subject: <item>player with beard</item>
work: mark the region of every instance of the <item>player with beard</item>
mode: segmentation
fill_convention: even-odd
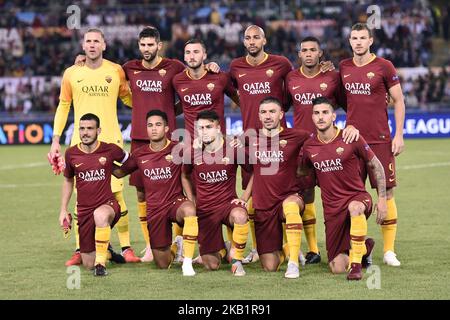
[[[316,129],[312,120],[312,100],[317,97],[324,96],[345,109],[346,105],[345,96],[338,71],[321,72],[320,62],[323,56],[319,40],[314,37],[306,37],[300,42],[300,46],[298,54],[301,64],[300,68],[290,71],[286,78],[286,85],[293,108],[294,120],[294,127],[298,129],[302,129],[315,134]],[[313,174],[310,176],[303,176],[299,178],[299,189],[305,202],[305,209],[302,216],[305,235],[308,243],[309,251],[306,255],[306,264],[310,264],[319,263],[321,259],[317,243],[316,230],[316,211],[314,203],[315,194],[314,191],[315,182]],[[353,136],[347,136],[347,128],[343,133],[345,142],[350,143],[357,137]]]
[[[342,61],[340,65],[340,75],[345,89],[347,101],[347,125],[352,125],[359,129],[372,150],[383,165],[386,176],[387,200],[388,214],[381,227],[384,244],[384,253],[383,262],[390,266],[400,266],[400,262],[396,257],[394,247],[397,228],[397,209],[394,197],[394,188],[396,184],[395,155],[397,156],[404,150],[403,131],[405,112],[405,106],[399,78],[393,64],[388,60],[377,57],[369,51],[373,41],[372,31],[366,24],[357,23],[352,27],[349,41],[353,51],[353,57]],[[394,138],[391,137],[387,110],[389,97],[393,100],[396,132]],[[372,189],[377,187],[375,178],[366,167],[364,161],[361,165],[361,175],[365,182],[368,174]]]
[[[209,110],[215,111],[219,116],[222,133],[225,134],[226,128],[224,114],[224,95],[228,95],[236,104],[240,104],[236,89],[233,86],[229,74],[224,72],[214,73],[210,73],[205,66],[205,61],[207,57],[206,47],[202,41],[198,39],[191,39],[186,42],[184,49],[184,60],[187,66],[186,70],[173,78],[173,85],[180,99],[183,110],[186,134],[190,135],[189,141],[193,141],[195,133],[195,123],[198,112]]]
[[[368,166],[376,178],[378,195],[377,214],[377,223],[381,225],[386,217],[386,183],[383,166],[374,154],[362,136],[357,141],[348,144],[344,142],[342,131],[334,125],[336,114],[332,102],[323,96],[313,100],[313,113],[312,118],[317,129],[316,133],[304,143],[304,166],[310,168],[315,174],[320,185],[324,214],[326,244],[329,266],[333,273],[345,273],[349,267],[347,280],[362,280],[362,267],[370,264],[374,242],[371,238],[366,239],[367,231],[367,219],[372,211],[372,199],[359,175],[361,162]]]
[[[128,158],[128,154],[115,144],[102,142],[97,139],[101,133],[100,120],[96,115],[88,113],[81,116],[78,127],[80,143],[68,148],[65,153],[66,165],[64,172],[64,181],[62,190],[61,205],[59,220],[61,227],[69,227],[65,222],[70,222],[68,206],[75,185],[77,192],[77,223],[79,232],[80,250],[81,259],[84,266],[89,269],[94,269],[94,276],[107,276],[106,263],[111,232],[111,228],[118,222],[121,216],[121,208],[114,196],[111,187],[111,174],[113,169],[114,161],[122,163]]]

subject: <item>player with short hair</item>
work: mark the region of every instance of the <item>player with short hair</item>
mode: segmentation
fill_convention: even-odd
[[[117,117],[117,98],[121,98],[125,105],[131,106],[131,94],[122,67],[103,58],[103,52],[107,48],[102,30],[96,29],[89,29],[84,35],[82,46],[86,56],[86,62],[84,66],[72,66],[65,70],[62,80],[59,104],[56,111],[54,122],[54,133],[49,155],[49,159],[54,161],[61,157],[60,137],[65,126],[72,102],[74,109],[74,132],[78,131],[80,117],[84,114],[89,112],[98,115],[103,127],[101,140],[108,143],[113,143],[123,148],[123,140]],[[122,191],[124,182],[113,177],[111,181],[112,191],[122,210],[121,217],[117,225],[119,238],[122,249],[122,254],[127,262],[139,262],[140,260],[134,253],[130,245],[128,214]],[[75,223],[76,243],[77,249],[71,259],[67,261],[65,265],[76,265],[81,263],[81,256],[79,252],[79,240],[77,228]],[[73,134],[70,146],[76,145],[80,140],[79,135]]]
[[[374,244],[373,239],[366,239],[367,231],[367,219],[372,211],[372,199],[359,175],[361,160],[373,171],[376,178],[378,195],[377,212],[377,223],[382,224],[386,216],[386,185],[383,167],[361,135],[358,140],[348,144],[344,141],[342,131],[334,125],[336,115],[333,103],[325,97],[320,97],[313,100],[313,113],[312,117],[318,132],[304,143],[304,165],[314,171],[320,186],[324,213],[327,252],[330,270],[334,273],[344,273],[350,268],[347,276],[347,280],[361,280],[363,263],[366,267],[371,261],[371,255]]]
[[[312,133],[316,131],[312,118],[312,100],[317,97],[324,96],[345,107],[345,95],[343,92],[339,73],[336,71],[321,72],[320,67],[320,62],[323,56],[323,52],[321,48],[319,40],[315,37],[309,36],[300,41],[298,54],[301,64],[300,68],[290,71],[286,77],[286,87],[293,107],[294,123],[294,127],[298,129],[302,129]],[[314,191],[315,182],[311,176],[303,176],[299,178],[299,189],[305,202],[305,209],[302,216],[304,230],[309,249],[306,255],[306,264],[320,263],[321,257],[317,243],[316,230],[316,211],[314,203],[315,196]]]
[[[286,100],[284,82],[286,75],[292,70],[293,66],[286,57],[267,53],[265,52],[264,47],[267,42],[263,28],[256,25],[251,25],[244,31],[244,43],[247,53],[245,56],[234,59],[230,65],[230,74],[233,82],[239,93],[240,105],[244,133],[249,129],[258,129],[262,127],[259,118],[259,103],[264,97],[273,96],[283,102],[283,110]],[[250,199],[248,208],[250,227],[252,238],[252,250],[244,260],[244,263],[256,262],[259,258],[257,253],[254,222],[254,209],[252,203],[252,199]],[[242,170],[242,189],[246,189],[252,173]],[[282,127],[286,127],[286,122],[284,118],[281,121]]]
[[[94,269],[94,276],[107,276],[106,265],[111,229],[119,220],[121,216],[121,206],[115,198],[111,189],[111,175],[114,160],[121,163],[128,159],[128,153],[123,150],[115,144],[102,142],[97,139],[102,131],[100,127],[100,119],[92,113],[88,113],[81,116],[77,126],[79,134],[79,143],[67,149],[65,153],[66,165],[64,172],[64,181],[62,189],[61,206],[59,221],[62,228],[65,221],[70,221],[67,208],[75,185],[77,192],[77,204],[78,224],[81,260],[84,266],[89,269]]]
[[[136,150],[122,166],[115,169],[112,173],[117,177],[122,177],[136,170],[142,177],[144,184],[147,209],[147,222],[155,264],[160,268],[169,268],[176,254],[171,246],[172,242],[172,222],[176,223],[183,227],[183,240],[184,258],[182,268],[183,276],[194,276],[195,272],[192,266],[192,259],[198,234],[198,226],[195,205],[183,195],[183,188],[188,197],[192,198],[192,190],[190,184],[182,178],[182,162],[176,153],[178,149],[182,150],[177,142],[168,139],[167,135],[170,130],[166,113],[160,110],[153,110],[147,113],[147,131],[150,141],[149,145],[143,146]]]
[[[298,193],[296,173],[298,165],[298,156],[303,143],[310,136],[306,131],[286,128],[281,126],[284,115],[281,101],[273,97],[267,97],[260,102],[259,117],[263,127],[256,139],[251,137],[248,149],[249,160],[253,167],[253,187],[252,194],[255,211],[255,228],[258,254],[265,271],[277,271],[287,255],[289,255],[288,267],[285,274],[285,278],[299,278],[299,253],[301,241],[302,219],[300,213],[304,208],[304,203],[302,198]],[[283,253],[283,221],[286,225],[287,251]]]
[[[347,106],[347,125],[352,125],[359,129],[372,150],[383,165],[386,176],[387,198],[387,217],[381,226],[384,244],[384,253],[383,262],[391,266],[400,266],[400,262],[396,257],[394,248],[397,226],[397,209],[394,197],[394,188],[396,184],[395,155],[397,156],[404,150],[403,131],[405,112],[405,106],[399,78],[393,65],[390,61],[376,56],[370,52],[370,48],[373,43],[372,31],[366,24],[358,23],[352,27],[349,40],[353,53],[353,57],[342,61],[339,68],[342,82],[346,90]],[[388,97],[392,98],[394,104],[395,124],[396,130],[395,137],[391,137],[387,114]],[[361,174],[364,180],[367,178],[368,171],[362,162],[361,167]],[[376,188],[376,178],[369,173],[369,177],[372,188]]]
[[[146,116],[149,111],[154,110],[163,110],[167,115],[170,130],[169,137],[176,128],[176,116],[175,91],[172,82],[175,75],[183,71],[185,67],[179,60],[166,58],[160,55],[163,45],[161,40],[159,31],[153,27],[146,27],[139,33],[138,40],[138,44],[142,59],[136,59],[126,62],[123,66],[126,77],[129,82],[133,98],[131,141],[131,152],[133,152],[141,146],[149,144],[147,129]],[[145,253],[140,260],[144,262],[151,262],[153,258],[147,226],[147,213],[144,187],[142,179],[137,171],[131,174],[129,180],[130,185],[135,186],[138,200],[137,206],[141,229],[146,243]]]
[[[236,104],[240,104],[236,89],[233,86],[229,74],[224,72],[214,73],[210,73],[205,67],[205,61],[207,58],[207,53],[205,45],[200,39],[190,39],[185,43],[184,52],[184,60],[187,66],[186,70],[176,75],[173,79],[173,85],[179,97],[184,116],[186,133],[190,135],[189,141],[193,141],[196,132],[195,127],[195,122],[198,112],[206,110],[213,110],[219,115],[222,134],[226,130],[224,114],[224,95],[229,96]]]
[[[220,116],[213,110],[205,110],[197,113],[196,122],[200,145],[191,151],[191,158],[188,164],[185,164],[183,173],[187,180],[191,181],[191,176],[195,176],[195,200],[197,211],[199,230],[198,244],[203,265],[210,270],[218,270],[221,260],[225,258],[227,253],[225,247],[222,234],[222,224],[232,229],[233,251],[235,252],[231,256],[231,270],[234,276],[245,276],[245,271],[242,264],[249,229],[247,211],[245,206],[249,196],[245,194],[239,199],[236,194],[236,174],[239,163],[245,163],[245,148],[231,147],[229,141],[221,134]]]

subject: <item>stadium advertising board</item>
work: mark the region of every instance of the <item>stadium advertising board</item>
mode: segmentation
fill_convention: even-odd
[[[53,133],[53,123],[50,121],[18,121],[0,122],[0,145],[33,144],[50,144]],[[450,138],[450,113],[408,113],[405,118],[404,135],[405,138]],[[242,132],[242,120],[238,114],[226,115],[227,134],[238,134]],[[131,125],[129,117],[121,117],[119,119],[124,141],[130,142]],[[61,143],[66,145],[70,144],[70,140],[73,133],[73,125],[69,125],[64,131],[61,139]],[[340,127],[344,127],[345,123],[345,115],[338,115],[336,123]],[[389,115],[389,123],[391,131],[395,130],[395,123],[393,115]],[[287,115],[288,127],[293,123],[292,115]],[[182,126],[179,120],[178,127]]]

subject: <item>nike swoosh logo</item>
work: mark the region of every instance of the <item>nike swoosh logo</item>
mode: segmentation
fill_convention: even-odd
[[[246,75],[246,73],[242,74],[239,74],[238,77],[240,78]]]
[[[82,163],[78,164],[75,164],[76,169],[77,168],[82,165],[84,164]]]
[[[348,75],[344,75],[344,78],[346,78],[352,74],[346,74]]]
[[[150,160],[142,160],[141,163],[144,164]]]
[[[85,80],[83,79],[81,80],[77,80],[78,84],[79,83]]]
[[[258,143],[253,143],[253,146],[258,146]]]
[[[319,154],[317,153],[315,154],[311,154],[311,158],[313,158],[317,156]]]
[[[142,72],[143,71],[134,71],[134,74],[138,74]]]
[[[299,86],[292,87],[293,90],[295,90],[299,88],[301,86]]]
[[[204,163],[202,162],[197,163],[195,164],[198,165],[198,166]]]
[[[182,87],[181,92],[184,92],[190,88],[183,88]]]
[[[395,178],[389,178],[389,182],[394,182],[395,180]]]

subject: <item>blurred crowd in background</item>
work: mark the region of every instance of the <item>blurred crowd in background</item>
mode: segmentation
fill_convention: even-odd
[[[266,52],[285,55],[294,65],[298,66],[297,50],[299,41],[306,36],[316,36],[321,40],[326,59],[332,61],[337,67],[340,60],[351,56],[348,40],[351,25],[359,21],[364,22],[367,18],[366,8],[372,3],[366,1],[284,0],[246,1],[234,0],[210,1],[196,0],[142,1],[139,5],[134,1],[99,0],[65,1],[52,2],[40,0],[0,0],[0,112],[29,114],[35,112],[53,112],[58,103],[60,77],[64,69],[72,65],[76,55],[81,53],[81,41],[83,32],[90,27],[100,27],[105,33],[108,45],[104,57],[120,64],[140,56],[137,45],[137,36],[142,26],[153,25],[159,29],[164,43],[164,56],[182,60],[185,41],[192,37],[199,37],[205,41],[208,52],[208,60],[218,62],[223,70],[227,70],[232,59],[246,54],[242,43],[243,32],[248,24],[257,24],[265,30],[267,39]],[[438,51],[432,39],[439,39],[448,50],[450,5],[445,0],[436,4],[423,0],[413,0],[387,1],[377,1],[381,9],[381,28],[375,30],[375,41],[371,50],[379,56],[391,60],[400,71],[407,107],[412,109],[429,110],[450,106],[449,55],[441,59],[435,59]],[[71,13],[66,13],[67,8],[75,3],[81,10],[81,30],[71,30],[67,28],[67,20]],[[432,61],[439,61],[437,65]]]

